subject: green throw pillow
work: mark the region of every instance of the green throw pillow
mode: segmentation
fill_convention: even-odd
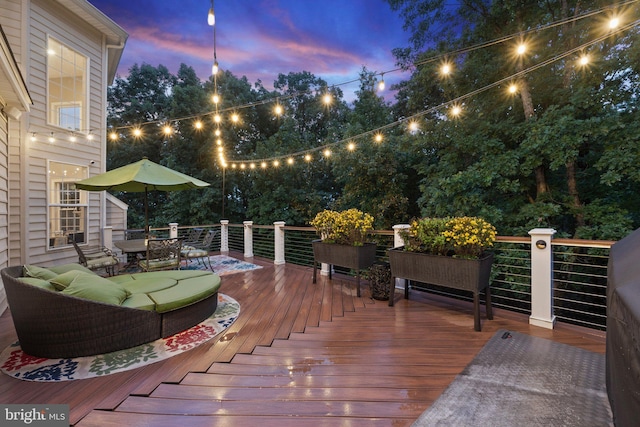
[[[64,273],[60,274],[53,278],[48,281],[58,290],[61,291],[67,288],[71,284],[74,279],[80,275],[85,275],[88,273],[75,270],[71,270]],[[89,273],[96,277],[99,276],[92,274],[94,273]]]
[[[49,281],[42,279],[30,277],[19,277],[18,280],[27,284],[45,289],[53,291],[56,291],[56,289]]]
[[[86,267],[80,264],[76,263],[70,263],[68,264],[59,265],[55,266],[49,267],[47,269],[57,274],[61,274],[70,271],[81,271],[87,273],[96,274]]]
[[[52,272],[52,271],[45,268],[32,265],[23,265],[23,275],[27,277],[32,277],[41,279],[45,280],[49,280],[57,276],[57,273]]]
[[[80,298],[116,305],[120,305],[130,295],[127,291],[119,285],[99,276],[92,274],[80,273],[61,293]]]

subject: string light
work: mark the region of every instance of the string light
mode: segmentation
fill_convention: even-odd
[[[578,64],[581,66],[585,66],[589,64],[590,60],[590,59],[589,55],[585,54],[584,54],[582,55],[581,55],[578,61]]]
[[[456,116],[460,115],[462,111],[459,104],[454,105],[452,102],[454,101],[458,102],[496,86],[503,85],[515,77],[520,77],[528,73],[565,57],[573,52],[577,52],[576,48],[570,51],[560,54],[548,60],[543,61],[535,66],[532,66],[525,70],[521,70],[516,74],[507,78],[499,80],[499,81],[459,97],[454,100],[444,104],[418,113],[406,120],[402,119],[383,127],[384,128],[393,126],[399,123],[408,123],[407,126],[410,132],[414,132],[418,130],[417,125],[412,123],[409,119],[413,119],[417,117],[423,116],[444,106],[451,105],[450,114]],[[508,36],[497,40],[486,42],[482,44],[463,49],[453,53],[458,54],[466,52],[499,43],[502,43],[508,40],[518,38],[522,39],[523,35],[533,32],[537,32],[547,28],[560,25],[600,13],[606,12],[611,9],[603,8],[599,10],[590,12],[582,16],[574,17],[569,20],[559,21],[540,27],[522,32],[517,35]],[[528,50],[527,44],[522,41],[517,45],[515,50],[520,56],[525,54]],[[620,25],[620,18],[614,17],[607,23],[610,30],[617,29]],[[582,49],[604,40],[602,37],[601,38],[587,42],[578,48]],[[215,38],[215,14],[211,25],[214,27],[214,65],[217,65]],[[278,103],[274,109],[275,115],[281,115],[284,111],[283,107]],[[439,57],[435,57],[414,63],[415,66],[435,61]],[[444,74],[448,74],[452,72],[452,67],[449,63],[445,63],[449,65],[440,71]],[[513,83],[507,87],[511,94],[517,93],[517,87]],[[581,65],[586,65],[591,59],[580,57],[577,62]],[[252,103],[245,106],[233,107],[237,109],[245,108],[257,105],[259,103]],[[312,151],[323,149],[327,158],[330,154],[330,150],[321,147]],[[231,121],[236,123],[237,119],[234,112],[231,116]],[[637,25],[637,22],[630,25],[625,25],[627,29],[632,28]],[[260,104],[265,104],[274,100],[259,101]],[[321,98],[326,104],[327,93]],[[376,130],[370,131],[364,133],[360,136],[370,134]],[[280,99],[295,96],[295,94],[284,96]],[[213,0],[211,6],[210,13],[213,14]],[[381,73],[381,80],[384,81],[384,73]],[[215,95],[217,95],[217,84],[214,87],[216,91]],[[305,154],[305,161],[309,154]],[[277,160],[273,164],[280,164]],[[218,109],[216,104],[216,115]],[[451,52],[446,55],[451,56]],[[217,134],[220,129],[216,129]],[[331,143],[332,146],[337,143]],[[173,119],[176,120],[184,120],[182,119]],[[290,155],[295,155],[296,153]]]
[[[197,130],[201,130],[203,127],[203,123],[199,120],[197,120],[194,124],[195,129]]]
[[[207,20],[209,26],[215,26],[215,19],[214,8],[214,4],[213,0],[211,2],[211,7],[209,10]]]
[[[350,151],[354,151],[356,147],[354,142],[349,142],[347,146],[347,149]]]
[[[374,137],[374,141],[378,143],[382,142],[383,140],[383,135],[380,133],[376,133]]]
[[[332,102],[332,98],[330,94],[328,93],[326,93],[323,97],[323,101],[325,105],[330,105]]]
[[[515,83],[511,83],[508,88],[508,92],[511,94],[516,94],[518,90],[518,88],[516,84]]]
[[[380,91],[384,91],[385,89],[384,73],[381,73],[381,79],[378,84],[378,90]]]
[[[140,138],[142,135],[142,130],[139,128],[134,128],[133,131],[133,136],[136,138]]]

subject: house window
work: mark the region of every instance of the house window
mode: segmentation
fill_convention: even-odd
[[[47,88],[48,123],[72,131],[82,131],[85,127],[87,83],[87,57],[62,44],[49,36],[48,43],[47,79],[48,83]]]
[[[78,243],[86,243],[87,215],[87,193],[76,188],[74,182],[88,177],[88,167],[50,161],[48,171],[48,247],[53,248],[70,245],[73,239]]]

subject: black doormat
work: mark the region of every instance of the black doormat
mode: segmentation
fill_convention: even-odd
[[[613,426],[612,415],[606,392],[604,355],[529,335],[501,330],[492,337],[469,365],[455,379],[438,399],[414,422],[413,426],[491,426],[495,427],[532,426]]]

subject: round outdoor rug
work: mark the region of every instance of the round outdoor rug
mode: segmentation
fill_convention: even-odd
[[[103,376],[133,369],[161,361],[194,348],[208,341],[221,333],[231,325],[239,315],[240,309],[239,303],[229,296],[222,294],[218,294],[218,305],[214,314],[199,324],[193,327],[166,338],[127,349],[100,355],[63,359],[51,359],[34,357],[23,353],[18,341],[6,348],[0,355],[0,370],[9,376],[28,381],[53,382],[75,380]]]

